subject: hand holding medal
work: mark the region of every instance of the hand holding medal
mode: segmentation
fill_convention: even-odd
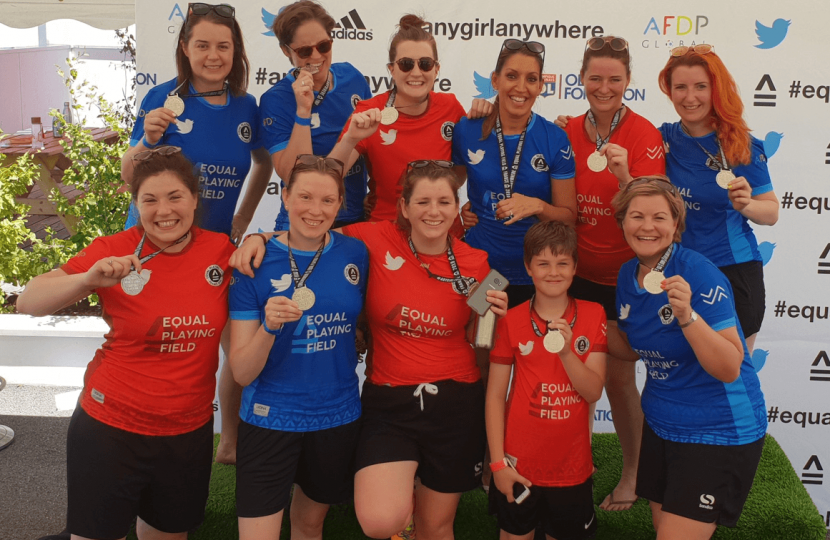
[[[84,283],[90,289],[104,288],[111,287],[117,284],[130,273],[131,266],[134,266],[140,270],[141,264],[137,256],[131,255],[117,257],[113,256],[103,258],[95,263],[84,275]]]
[[[628,159],[628,152],[626,148],[614,143],[607,143],[599,152],[607,158],[607,167],[612,174],[621,182],[630,180],[629,164]]]
[[[732,180],[728,188],[728,195],[733,207],[736,211],[741,212],[747,207],[752,200],[752,192],[751,187],[745,177],[741,176]]]
[[[676,275],[665,279],[665,290],[675,318],[679,321],[687,321],[691,316],[692,311],[691,302],[691,287],[681,275]]]
[[[303,311],[298,307],[297,302],[285,296],[272,296],[267,302],[264,309],[265,317],[263,323],[266,331],[276,331],[281,329],[283,324],[297,321],[303,316]]]
[[[553,353],[560,353],[564,350],[571,350],[571,345],[573,337],[573,333],[571,325],[564,319],[557,319],[552,321],[548,325],[548,333],[544,336],[543,345],[547,351]]]
[[[354,113],[351,117],[347,131],[344,138],[349,138],[355,145],[359,142],[367,138],[376,132],[381,123],[381,111],[376,108],[358,113]]]
[[[152,110],[144,116],[144,138],[149,144],[154,146],[158,144],[166,131],[170,123],[176,123],[176,113],[165,107]]]
[[[311,70],[306,68],[295,68],[293,72],[296,80],[292,83],[292,87],[297,105],[297,115],[303,117],[309,117],[314,100],[314,84]]]

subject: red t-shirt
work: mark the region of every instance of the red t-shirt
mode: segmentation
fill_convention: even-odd
[[[490,355],[491,363],[510,365],[515,364],[510,394],[505,411],[505,430],[504,451],[517,459],[516,466],[518,472],[536,485],[551,487],[572,486],[585,482],[592,472],[591,435],[589,431],[589,405],[573,388],[558,354],[547,352],[543,345],[543,338],[536,335],[530,323],[529,301],[510,309],[507,315],[498,322],[495,346]],[[591,352],[607,352],[606,317],[603,309],[599,304],[575,299],[566,311],[564,318],[571,322],[575,311],[577,319],[573,331],[572,350],[584,363]],[[546,323],[534,312],[534,319],[543,333]]]
[[[619,269],[623,263],[633,258],[634,254],[628,246],[615,220],[611,200],[618,191],[618,180],[608,168],[598,173],[590,170],[587,165],[587,159],[596,149],[596,141],[588,136],[585,126],[586,114],[569,120],[566,129],[575,156],[576,168],[575,186],[578,206],[576,227],[579,263],[577,273],[582,278],[605,285],[615,286]],[[634,177],[656,174],[665,174],[665,160],[661,133],[647,120],[628,109],[610,138],[610,142],[627,149],[630,174]]]
[[[455,292],[451,284],[432,279],[413,254],[408,244],[408,234],[391,221],[352,224],[342,229],[345,234],[362,240],[369,248],[369,277],[365,307],[371,334],[366,376],[373,384],[411,385],[450,379],[462,382],[475,382],[481,378],[475,359],[474,350],[466,339],[465,328],[470,318],[471,310],[466,304],[467,297]],[[452,247],[461,275],[481,282],[489,271],[486,253],[454,239]],[[428,266],[433,275],[453,277],[446,253],[438,255],[419,255],[420,261]]]
[[[96,289],[102,304],[104,319],[110,327],[103,344],[87,367],[80,405],[92,417],[110,426],[145,435],[175,435],[189,432],[205,424],[212,416],[220,337],[228,316],[227,296],[231,277],[228,262],[234,248],[226,235],[195,228],[191,229],[192,238],[180,253],[161,253],[144,264],[141,271],[150,271],[149,280],[137,296],[126,295],[119,283],[112,287]],[[134,227],[115,235],[99,238],[60,268],[70,275],[85,272],[102,258],[133,254],[141,239],[144,230]],[[145,256],[158,250],[148,238],[140,256]]]
[[[356,150],[367,157],[369,180],[370,221],[393,220],[397,217],[396,205],[401,193],[400,182],[408,163],[419,159],[452,160],[452,134],[454,126],[465,114],[464,109],[453,94],[430,92],[427,112],[413,117],[400,110],[398,120],[389,126],[381,125],[374,134],[357,144]],[[389,96],[388,92],[357,103],[355,113],[377,108],[383,110]],[[348,131],[348,122],[342,133]]]

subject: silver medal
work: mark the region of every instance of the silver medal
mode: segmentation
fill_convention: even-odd
[[[167,96],[164,103],[164,107],[170,110],[178,117],[183,113],[185,109],[185,105],[183,100],[177,95],[173,95],[171,96]]]
[[[135,296],[141,293],[146,283],[143,277],[133,270],[121,280],[121,286],[124,293],[131,296]]]
[[[395,123],[399,116],[398,110],[393,107],[385,107],[381,113],[381,124],[387,126]]]
[[[652,270],[644,277],[643,286],[646,291],[652,294],[659,294],[664,291],[661,287],[661,283],[666,279],[663,273]]]
[[[730,184],[736,179],[735,175],[729,170],[722,170],[717,173],[716,178],[716,184],[723,189],[729,189]]]
[[[607,158],[603,155],[596,151],[589,156],[587,160],[587,164],[590,170],[594,172],[601,172],[607,168]]]
[[[298,308],[302,311],[306,311],[312,308],[315,302],[315,295],[313,291],[306,287],[299,287],[301,288],[296,288],[292,296],[292,300],[298,304]]]
[[[543,345],[546,350],[551,353],[559,353],[563,349],[565,344],[565,340],[560,331],[556,330],[548,332],[545,336],[543,340]]]

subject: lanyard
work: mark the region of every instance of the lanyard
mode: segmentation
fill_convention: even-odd
[[[187,231],[186,233],[173,243],[157,251],[139,259],[140,264],[143,265],[150,260],[162,252],[169,248],[182,242],[187,238],[191,231]],[[136,257],[139,257],[145,243],[147,236],[145,231],[142,237],[140,242],[137,247],[134,253]],[[134,265],[131,265],[131,270],[135,270]]]
[[[290,231],[288,234],[287,242],[288,252],[293,282],[296,290],[304,287],[306,282],[312,273],[323,251],[326,242],[325,235],[321,244],[308,266],[301,278],[301,276],[290,246]]]
[[[397,90],[393,88],[391,91],[386,103],[385,106],[387,108],[393,107],[396,97]]]
[[[533,303],[535,299],[535,293],[530,301],[529,305],[530,311],[530,318],[531,324],[535,334],[540,337],[543,337],[544,335],[539,328],[533,317]],[[569,325],[572,330],[577,320],[578,310],[577,306],[575,302],[573,302],[574,310],[574,316],[572,320]],[[569,301],[569,308],[572,302],[573,301]],[[547,333],[551,331],[549,330],[546,326]],[[547,325],[552,321],[546,321]]]
[[[717,167],[719,171],[728,171],[732,169],[728,165],[722,146],[716,134],[715,138],[716,142],[717,143],[720,155],[720,159],[708,151],[696,138],[691,136],[686,127],[686,126],[681,123],[681,128],[699,147],[708,157],[711,162]]]
[[[217,90],[213,91],[196,93],[179,96],[178,92],[187,81],[185,81],[168,94],[169,97],[176,96],[180,98],[204,97],[217,96],[222,95],[227,92],[229,87],[229,84],[226,80],[222,90]]]
[[[595,129],[596,133],[596,151],[599,151],[604,145],[608,143],[612,135],[619,123],[622,112],[626,106],[622,106],[615,114],[612,120],[608,136],[604,140],[600,136],[594,116],[591,110],[588,110],[586,115],[589,121]]]
[[[658,262],[657,267],[651,268],[641,262],[638,263],[653,271],[658,273],[662,272],[668,261],[673,251],[674,247],[674,243],[673,242],[662,256]]]
[[[322,103],[326,96],[330,88],[330,75],[327,74],[327,79],[315,98],[312,107],[318,107]],[[301,70],[301,68],[295,68],[292,72],[292,74],[296,80],[296,78]]]
[[[531,122],[532,114],[528,119],[528,123],[522,132],[519,139],[513,161],[512,166],[508,169],[505,144],[499,116],[496,119],[495,130],[499,148],[502,175],[505,197],[509,199],[512,195],[513,188],[519,165],[527,130],[527,126]]]
[[[447,255],[449,264],[453,273],[454,278],[448,278],[434,274],[429,270],[428,266],[421,262],[411,237],[411,235],[408,240],[409,246],[416,259],[425,270],[430,278],[446,283],[452,283],[455,291],[464,296],[469,295],[469,283],[466,279],[462,277],[455,257],[451,246],[452,240],[448,237],[448,242]]]

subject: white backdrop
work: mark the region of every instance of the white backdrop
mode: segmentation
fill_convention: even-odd
[[[782,203],[779,222],[773,227],[755,227],[764,254],[768,308],[753,358],[766,395],[771,434],[780,442],[827,523],[830,518],[830,485],[824,483],[823,468],[830,465],[830,365],[828,327],[830,268],[830,181],[830,64],[822,56],[830,8],[825,0],[807,0],[785,3],[708,0],[686,3],[645,0],[635,4],[604,0],[577,3],[485,0],[473,3],[423,0],[409,4],[379,0],[354,0],[347,2],[322,1],[341,27],[335,31],[334,61],[351,61],[367,78],[373,92],[387,91],[390,80],[385,68],[389,38],[404,11],[414,11],[433,24],[442,68],[435,89],[454,93],[466,108],[474,97],[489,97],[490,88],[475,81],[489,76],[504,37],[542,41],[546,45],[545,90],[534,109],[550,120],[559,114],[581,115],[588,107],[578,74],[586,36],[615,34],[630,40],[634,74],[624,102],[657,125],[678,120],[670,102],[660,91],[656,80],[672,46],[713,43],[738,83],[746,109],[745,116],[756,137],[764,140],[775,190]],[[139,100],[150,87],[174,77],[175,40],[188,4],[161,0],[136,0]],[[235,4],[252,67],[249,92],[258,97],[291,68],[263,20],[270,20],[288,1],[261,0]],[[255,216],[252,228],[271,229],[279,207],[278,182],[275,177]],[[596,428],[599,432],[613,430],[605,397],[598,404]],[[638,364],[639,378],[643,383],[642,366]]]

